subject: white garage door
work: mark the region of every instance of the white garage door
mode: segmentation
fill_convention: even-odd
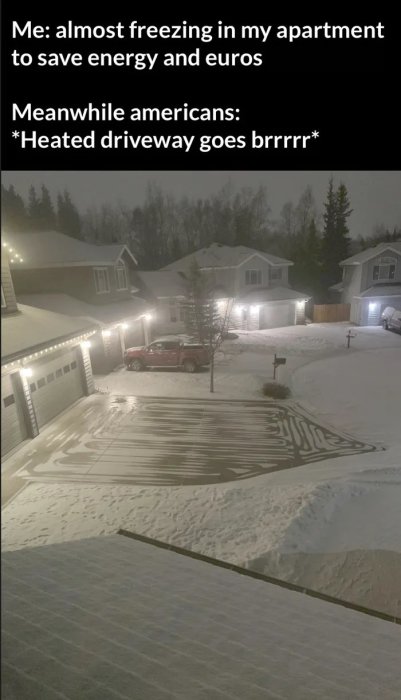
[[[5,455],[27,438],[27,430],[22,408],[22,404],[19,389],[18,378],[17,374],[2,376],[1,409],[1,455]]]
[[[295,324],[295,313],[294,306],[292,303],[285,302],[281,303],[274,303],[264,304],[260,313],[260,328],[277,328]]]
[[[71,350],[44,362],[32,363],[33,374],[30,380],[31,395],[39,428],[48,422],[55,416],[67,408],[84,394],[82,378],[78,354],[78,350]]]

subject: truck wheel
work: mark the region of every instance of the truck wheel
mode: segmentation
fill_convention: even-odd
[[[185,360],[183,364],[183,368],[185,372],[193,373],[196,371],[197,367],[196,363],[194,361],[190,360]]]
[[[128,366],[128,368],[129,370],[138,372],[143,370],[143,363],[138,359],[134,359]]]

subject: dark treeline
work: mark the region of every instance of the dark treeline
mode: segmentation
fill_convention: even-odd
[[[307,186],[297,203],[287,202],[283,207],[278,220],[273,219],[267,191],[264,187],[235,190],[229,182],[217,193],[205,198],[178,197],[165,193],[157,184],[149,183],[143,204],[132,209],[120,204],[92,207],[83,214],[79,213],[68,191],[59,193],[55,203],[44,185],[37,191],[31,186],[27,202],[11,186],[2,188],[2,231],[22,231],[55,230],[80,239],[101,244],[123,242],[129,245],[143,270],[158,269],[176,259],[214,242],[230,245],[245,245],[290,259],[295,263],[290,270],[292,286],[319,299],[325,299],[328,286],[340,280],[341,272],[338,263],[349,255],[383,241],[400,240],[401,229],[388,230],[378,226],[372,235],[364,238],[351,239],[350,219],[352,209],[346,187],[341,182],[337,187],[331,178],[328,186],[326,199],[322,206],[317,205],[311,188]]]

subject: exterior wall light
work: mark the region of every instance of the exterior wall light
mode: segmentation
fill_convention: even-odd
[[[146,321],[148,321],[152,320],[152,315],[148,313],[149,314],[144,314],[143,317]]]
[[[297,305],[298,309],[302,309],[304,307],[305,301],[303,300],[299,300],[298,302],[297,300]]]
[[[82,348],[89,349],[91,346],[91,342],[87,340],[85,340],[81,342],[81,344]]]
[[[31,368],[22,368],[21,370],[21,374],[23,377],[27,377],[27,378],[32,376],[33,374],[33,372]]]
[[[105,330],[103,330],[102,333],[103,337],[110,337],[111,335],[111,331],[107,329]]]
[[[124,330],[127,330],[129,327],[130,326],[126,323],[122,323],[121,325],[120,323],[120,327]]]
[[[258,305],[252,305],[250,308],[252,313],[256,314],[259,310],[260,306]]]
[[[375,311],[377,307],[377,303],[375,302],[370,302],[369,305],[369,311]]]

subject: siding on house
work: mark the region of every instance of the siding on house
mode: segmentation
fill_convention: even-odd
[[[14,313],[18,310],[17,305],[14,287],[9,266],[9,262],[8,257],[5,251],[2,256],[1,265],[1,282],[6,306],[1,309],[2,314],[7,313]]]

